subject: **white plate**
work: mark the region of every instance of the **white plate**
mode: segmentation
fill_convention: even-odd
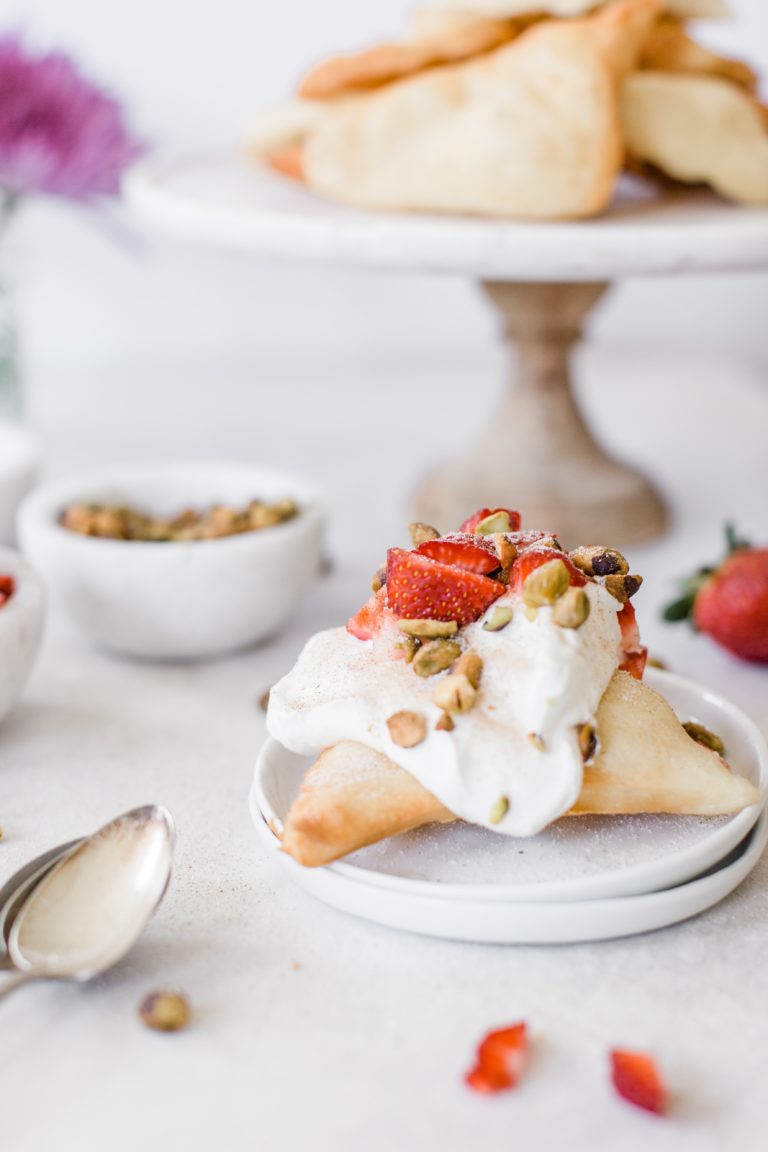
[[[768,814],[764,811],[743,842],[713,870],[687,883],[658,892],[620,898],[561,902],[507,902],[490,899],[459,900],[369,885],[362,870],[358,879],[330,868],[306,869],[287,857],[282,858],[294,879],[311,894],[342,911],[388,926],[431,936],[473,942],[534,944],[573,943],[624,937],[670,926],[705,911],[728,895],[746,878],[761,856],[768,839]],[[267,829],[257,811],[256,816],[263,829]]]
[[[659,816],[585,817],[562,820],[533,838],[515,839],[462,823],[445,826],[433,825],[361,850],[321,871],[333,879],[319,884],[328,899],[336,879],[364,883],[368,889],[396,894],[405,899],[418,896],[459,902],[534,903],[623,897],[652,892],[688,881],[718,863],[746,837],[766,802],[768,790],[768,750],[758,728],[734,706],[697,685],[669,673],[649,670],[646,680],[667,698],[682,719],[695,718],[723,736],[732,766],[760,787],[761,802],[731,817],[712,818]],[[252,795],[252,810],[258,828],[282,824],[310,760],[287,751],[269,739],[259,755]],[[317,889],[311,870],[300,868],[293,873],[305,886]],[[278,841],[266,830],[274,847]]]
[[[731,204],[699,190],[660,194],[639,181],[623,180],[611,207],[598,219],[573,222],[530,222],[419,213],[366,212],[324,200],[309,190],[233,154],[150,157],[131,168],[123,188],[130,206],[151,225],[191,241],[213,243],[263,255],[382,268],[443,272],[506,280],[589,280],[634,275],[761,268],[768,264],[768,210]]]

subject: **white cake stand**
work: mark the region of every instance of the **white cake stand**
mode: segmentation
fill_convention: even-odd
[[[484,435],[464,456],[429,473],[413,497],[413,514],[446,530],[476,507],[510,504],[525,509],[527,523],[554,527],[566,543],[597,538],[626,543],[657,535],[666,523],[663,503],[644,477],[613,459],[595,442],[578,409],[571,388],[569,361],[586,316],[614,280],[632,276],[761,269],[768,266],[768,210],[731,206],[704,192],[663,192],[633,181],[622,186],[611,209],[601,219],[577,222],[535,223],[428,215],[371,213],[325,202],[306,189],[242,159],[207,155],[149,159],[132,170],[125,184],[128,201],[144,221],[182,238],[280,258],[309,259],[376,269],[463,275],[478,281],[501,314],[506,338],[517,354],[514,384]]]

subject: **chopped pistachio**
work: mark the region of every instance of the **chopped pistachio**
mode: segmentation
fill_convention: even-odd
[[[591,762],[597,750],[598,743],[596,730],[590,722],[577,727],[577,734],[579,746],[583,761],[587,763]]]
[[[408,636],[404,636],[402,640],[397,643],[396,647],[403,651],[404,657],[406,664],[412,663],[420,646],[419,642],[416,638]]]
[[[413,547],[416,548],[421,544],[427,541],[439,538],[440,534],[436,528],[421,522],[414,522],[409,525],[409,532]]]
[[[642,583],[642,577],[635,574],[619,574],[606,576],[603,581],[605,588],[618,600],[623,604],[627,602],[638,590]]]
[[[424,639],[447,638],[456,634],[458,630],[458,625],[456,621],[441,621],[430,619],[402,619],[398,621],[398,629],[407,635]]]
[[[161,989],[150,993],[144,998],[139,1006],[138,1013],[142,1023],[155,1030],[170,1032],[182,1029],[189,1023],[190,1013],[190,1005],[185,995],[177,991],[166,989]]]
[[[408,748],[418,745],[427,737],[427,727],[425,717],[419,712],[404,710],[391,715],[386,722],[392,742],[401,747]]]
[[[499,511],[486,517],[478,523],[474,531],[478,535],[491,535],[497,533],[505,533],[510,532],[511,528],[508,512],[503,511]]]
[[[524,614],[529,621],[533,622],[536,620],[538,613],[538,609],[530,606],[524,603],[523,608]]]
[[[546,747],[545,741],[541,734],[534,732],[528,733],[528,740],[534,747],[540,751],[544,751]]]
[[[434,703],[445,711],[452,713],[466,713],[474,707],[477,696],[477,690],[471,683],[465,674],[450,673],[437,684],[433,697]]]
[[[502,576],[508,576],[510,570],[518,553],[518,549],[508,538],[504,533],[495,533],[493,536],[493,542],[502,570]]]
[[[492,805],[488,818],[490,823],[494,825],[499,823],[505,816],[509,810],[510,804],[508,797],[502,794]]]
[[[555,603],[553,610],[553,620],[559,626],[568,629],[578,629],[584,624],[590,614],[590,603],[589,598],[584,588],[569,587],[566,591]]]
[[[574,565],[589,576],[605,576],[617,574],[623,575],[629,572],[628,563],[622,554],[614,549],[598,545],[577,548],[570,552],[569,556]]]
[[[483,662],[480,656],[471,649],[461,654],[452,671],[455,674],[466,676],[473,688],[479,688],[483,670]]]
[[[693,740],[723,757],[725,756],[725,746],[721,738],[704,726],[696,722],[690,721],[682,725],[684,729]]]
[[[507,626],[511,621],[513,617],[513,612],[511,608],[507,606],[497,606],[492,609],[490,614],[485,621],[482,629],[493,632],[501,630]]]
[[[453,731],[455,727],[454,721],[448,712],[443,712],[435,725],[435,729],[439,731]]]
[[[648,656],[646,663],[648,667],[655,668],[661,670],[668,670],[668,664],[660,658],[653,656]]]
[[[374,593],[380,591],[380,589],[386,585],[386,567],[382,566],[375,572],[370,585],[371,589]]]
[[[413,670],[422,677],[430,677],[449,668],[461,655],[461,646],[454,641],[443,639],[429,640],[420,646],[412,661]]]
[[[570,576],[567,568],[561,559],[555,558],[535,569],[530,573],[523,584],[522,595],[523,603],[528,607],[534,608],[551,605],[568,590],[570,582]]]

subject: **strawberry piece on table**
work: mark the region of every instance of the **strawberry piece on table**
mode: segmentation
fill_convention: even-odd
[[[459,532],[473,534],[481,521],[492,515],[506,512],[509,518],[510,525],[509,532],[516,532],[520,527],[521,521],[521,517],[519,512],[503,508],[499,508],[491,509],[486,507],[479,510],[461,524]]]
[[[669,622],[691,619],[696,629],[706,634],[722,647],[744,660],[768,664],[768,548],[753,549],[746,541],[737,538],[730,526],[726,531],[729,554],[720,565],[704,567],[682,583],[682,596],[664,610],[664,618]]]
[[[461,569],[482,574],[487,574],[499,568],[501,564],[491,539],[466,533],[456,533],[426,541],[419,545],[416,551],[442,563],[452,565]]]
[[[399,618],[454,621],[460,626],[476,621],[494,601],[505,592],[505,586],[483,575],[439,562],[419,553],[393,547],[387,554],[387,577],[386,590],[390,607]]]
[[[666,1112],[667,1096],[666,1089],[653,1058],[644,1053],[615,1049],[610,1052],[612,1082],[618,1094],[635,1106],[658,1115],[662,1115]]]
[[[356,615],[350,618],[347,624],[347,631],[357,638],[366,641],[372,639],[381,629],[387,607],[387,595],[386,588],[384,587],[369,598]]]
[[[13,595],[15,588],[15,583],[12,576],[0,574],[0,606]]]
[[[523,1021],[514,1025],[491,1032],[483,1039],[478,1048],[475,1066],[465,1075],[465,1082],[473,1091],[488,1094],[511,1089],[516,1086],[525,1067],[527,1061],[529,1046],[527,1026]]]
[[[511,582],[515,591],[520,591],[527,578],[533,571],[554,559],[561,560],[568,570],[571,586],[580,587],[587,583],[586,577],[572,562],[566,553],[550,548],[543,547],[539,548],[533,545],[517,556],[513,565]]]

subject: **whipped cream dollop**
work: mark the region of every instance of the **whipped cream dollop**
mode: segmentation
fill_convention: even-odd
[[[415,777],[460,818],[514,836],[531,836],[570,809],[582,789],[583,763],[577,728],[594,720],[598,704],[619,662],[620,629],[616,614],[622,606],[600,585],[591,583],[585,588],[590,601],[590,615],[578,630],[559,627],[553,620],[551,607],[541,607],[530,619],[518,594],[508,590],[478,621],[460,630],[461,645],[482,657],[483,673],[476,704],[469,712],[456,716],[453,731],[434,730],[443,712],[432,702],[437,681],[448,672],[421,678],[404,659],[392,658],[398,634],[394,618],[374,640],[361,641],[341,627],[319,633],[309,640],[291,671],[271,690],[267,721],[269,733],[289,750],[311,756],[343,740],[358,741],[385,754]],[[403,748],[392,742],[386,720],[401,710],[422,712],[427,721],[427,737],[413,748]],[[500,631],[484,630],[483,623],[500,606],[511,607],[512,621]],[[504,816],[496,823],[500,797],[509,802]]]

